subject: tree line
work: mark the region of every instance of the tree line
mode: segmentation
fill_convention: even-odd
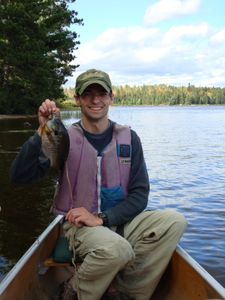
[[[113,86],[114,98],[114,103],[117,105],[225,105],[225,88],[213,87],[196,87],[193,85],[188,84],[187,86],[178,87],[162,84],[158,85],[153,85],[131,86],[127,85],[121,86]],[[74,88],[65,88],[64,92],[68,100],[73,100]]]

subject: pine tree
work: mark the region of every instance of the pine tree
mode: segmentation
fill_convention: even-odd
[[[78,66],[71,63],[75,59],[74,52],[79,44],[77,33],[71,31],[69,26],[73,24],[83,25],[82,19],[78,19],[77,12],[69,9],[69,3],[75,2],[75,0],[4,0],[0,0],[0,113],[36,113],[37,108],[45,98],[56,99],[63,96],[62,84],[64,84],[68,75],[69,77]]]

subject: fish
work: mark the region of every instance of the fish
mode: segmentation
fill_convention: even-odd
[[[50,117],[50,118],[44,126],[42,127],[41,132],[42,150],[45,156],[50,160],[50,164],[51,168],[55,170],[62,171],[65,162],[67,158],[69,153],[70,141],[68,133],[66,128],[62,122],[60,116],[55,114]]]

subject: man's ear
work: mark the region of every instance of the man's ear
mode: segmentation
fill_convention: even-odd
[[[113,92],[110,93],[111,99],[111,103],[115,102],[114,101],[114,96]]]
[[[74,95],[74,98],[77,106],[80,106],[80,96],[78,96]]]

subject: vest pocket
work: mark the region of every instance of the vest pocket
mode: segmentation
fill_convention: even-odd
[[[115,206],[119,203],[124,200],[125,196],[123,189],[121,186],[116,186],[111,188],[101,187],[101,211],[104,211],[110,208]]]

